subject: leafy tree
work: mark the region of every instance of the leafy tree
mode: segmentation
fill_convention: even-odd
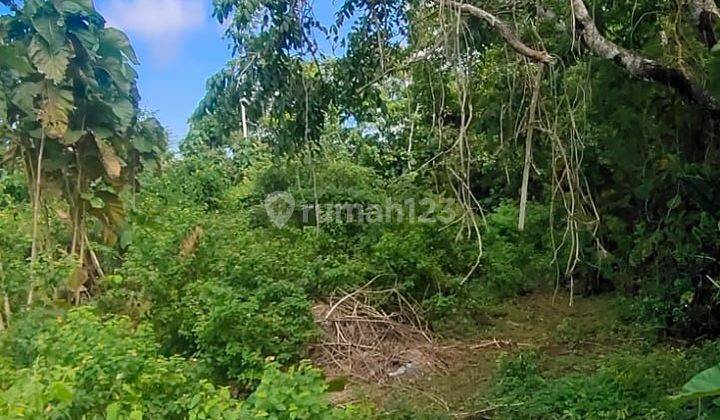
[[[72,239],[68,250],[78,258],[78,267],[68,283],[78,298],[92,272],[102,272],[91,250],[86,227],[86,219],[89,214],[103,224],[105,239],[112,242],[115,236],[113,231],[122,221],[124,212],[120,194],[123,187],[137,174],[140,160],[156,159],[165,140],[158,123],[152,120],[137,121],[139,96],[136,85],[137,74],[131,65],[139,63],[127,37],[119,30],[105,26],[105,21],[89,0],[52,1],[48,0],[28,0],[18,6],[11,2],[12,12],[0,20],[0,79],[2,86],[0,113],[4,129],[3,142],[6,153],[5,162],[18,158],[24,165],[33,204],[32,265],[38,261],[40,228],[39,221],[42,204],[47,195],[61,195],[67,203],[72,224]],[[32,304],[36,279],[32,279],[28,292],[27,304]],[[93,271],[86,267],[88,258],[93,260]]]

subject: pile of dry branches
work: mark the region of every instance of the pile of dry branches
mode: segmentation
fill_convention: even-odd
[[[314,318],[324,333],[323,340],[313,347],[312,354],[315,363],[323,367],[329,377],[346,376],[368,381],[383,382],[395,376],[410,376],[444,367],[444,364],[430,332],[415,308],[404,296],[395,289],[375,291],[363,287],[351,293],[344,293],[341,297],[317,304],[313,309]],[[395,309],[387,312],[379,307],[378,302],[383,302],[385,307],[391,307]]]

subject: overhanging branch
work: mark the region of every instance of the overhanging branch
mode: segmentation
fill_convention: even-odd
[[[716,115],[720,115],[720,109],[714,98],[698,84],[678,69],[665,66],[654,60],[646,58],[628,50],[606,39],[599,31],[588,11],[583,0],[571,0],[576,32],[591,51],[601,57],[611,60],[624,69],[632,76],[636,78],[652,81],[674,89],[685,101],[709,110]]]
[[[505,41],[509,45],[519,54],[539,63],[550,63],[554,60],[551,55],[545,51],[536,50],[523,43],[517,36],[510,26],[492,14],[482,9],[472,5],[458,2],[453,0],[440,0],[441,3],[447,6],[472,15],[483,20],[489,24]]]

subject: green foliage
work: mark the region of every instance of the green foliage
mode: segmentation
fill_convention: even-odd
[[[101,320],[90,308],[79,308],[56,317],[39,313],[14,327],[2,339],[2,354],[10,355],[0,367],[0,414],[5,418],[43,417],[56,418],[91,416],[103,416],[110,419],[129,418],[276,418],[299,419],[332,418],[356,418],[366,412],[353,407],[343,410],[333,408],[325,398],[326,383],[319,371],[304,363],[281,372],[279,363],[259,362],[258,386],[244,404],[232,398],[228,389],[215,387],[203,377],[202,369],[195,362],[176,357],[164,357],[159,354],[152,329],[145,323],[136,325],[127,318],[117,317]],[[269,331],[258,326],[255,331]]]
[[[0,389],[0,415],[4,418],[10,419],[31,418],[64,418],[70,413],[73,399],[75,395],[74,382],[75,370],[67,368],[45,368],[35,366],[26,369],[4,372],[3,383]],[[5,384],[11,384],[6,389]]]
[[[595,362],[591,372],[568,372],[554,373],[543,370],[544,361],[537,352],[522,352],[516,356],[504,358],[500,365],[501,379],[496,389],[497,403],[506,404],[501,410],[503,418],[533,418],[544,417],[585,418],[694,418],[693,410],[667,397],[687,378],[688,371],[705,362],[718,358],[712,351],[716,346],[711,345],[706,348],[692,349],[684,351],[659,350],[644,354],[627,351],[619,351]]]
[[[176,357],[160,356],[152,328],[143,323],[136,325],[129,319],[120,317],[101,319],[90,308],[77,308],[53,318],[36,318],[32,335],[25,338],[26,353],[17,352],[7,365],[16,368],[0,379],[0,414],[12,418],[40,415],[59,418],[106,415],[110,418],[124,418],[136,416],[146,416],[150,418],[182,418],[201,404],[209,404],[225,391],[209,388],[197,366],[192,362]],[[2,339],[4,344],[7,339],[19,340],[16,330],[12,329]],[[23,360],[30,354],[34,355],[33,361]]]
[[[210,81],[177,157],[167,155],[167,133],[155,117],[138,111],[137,58],[126,35],[107,25],[89,0],[1,0],[11,10],[0,18],[0,149],[3,166],[0,179],[0,418],[358,418],[366,411],[331,407],[323,375],[303,360],[318,335],[311,308],[315,301],[362,287],[397,291],[416,305],[439,335],[476,337],[505,300],[556,284],[584,284],[587,294],[614,288],[627,294],[625,315],[675,335],[701,337],[720,333],[718,173],[717,116],[682,101],[666,86],[631,79],[616,63],[591,57],[567,26],[574,21],[567,1],[519,2],[511,13],[518,38],[548,49],[556,59],[540,83],[537,121],[528,120],[529,83],[536,70],[515,55],[493,29],[473,17],[423,2],[347,0],[338,5],[335,26],[327,27],[315,19],[311,3],[298,0],[214,0],[214,16],[225,26],[235,57]],[[521,353],[502,362],[494,402],[500,418],[664,418],[692,416],[694,399],[717,395],[716,367],[689,381],[676,400],[666,398],[692,373],[717,362],[713,349],[648,352],[620,351],[571,373],[548,370],[540,353]],[[685,5],[648,1],[589,1],[600,31],[612,41],[698,80],[691,90],[717,91],[718,52],[698,41],[697,24]],[[436,202],[453,214],[424,221],[337,218],[317,205],[349,203],[367,208],[414,205],[418,216]],[[281,191],[293,195],[296,207],[286,226],[276,227],[265,212],[266,196]],[[553,329],[559,344],[578,351],[589,327],[564,320]],[[520,174],[525,164],[531,164],[526,229],[518,232]],[[342,47],[343,55],[331,59],[320,53],[318,35]],[[83,293],[93,306],[69,309],[68,285],[78,304]],[[528,131],[536,135],[528,162],[521,141]],[[391,416],[413,419],[417,411],[401,405]],[[496,0],[481,5],[494,13],[504,10],[507,2]],[[392,312],[399,302],[377,300],[375,305]],[[31,291],[42,306],[23,310]]]
[[[24,303],[27,298],[27,281],[33,268],[28,262],[28,250],[31,245],[31,219],[32,211],[24,196],[19,197],[14,192],[21,192],[25,190],[24,186],[19,183],[21,178],[0,178],[0,189],[4,188],[13,194],[0,195],[0,201],[7,200],[6,205],[0,206],[0,295],[8,295],[11,308],[19,308],[19,303]],[[73,259],[63,247],[54,242],[55,238],[63,240],[66,236],[65,225],[57,220],[53,219],[47,224],[48,235],[53,241],[47,241],[52,244],[42,251],[34,265],[36,270],[41,270],[44,274],[38,285],[42,291],[39,297],[46,302],[50,302],[53,298],[49,292],[54,288],[63,289],[67,279],[74,266]]]
[[[672,398],[683,400],[694,400],[698,402],[699,416],[703,409],[702,400],[705,398],[716,399],[710,405],[706,415],[710,418],[717,416],[720,411],[718,407],[718,401],[716,397],[720,396],[720,365],[717,365],[701,372],[690,379],[682,388],[679,394],[676,395]]]
[[[525,293],[543,285],[547,285],[554,277],[550,274],[555,270],[552,263],[552,249],[549,236],[549,212],[545,206],[532,203],[528,205],[525,231],[521,232],[517,230],[518,210],[517,205],[505,202],[486,217],[486,227],[483,235],[484,251],[484,259],[480,270],[485,274],[479,281],[485,283],[488,289],[502,296],[509,296]]]
[[[39,217],[41,202],[62,196],[67,204],[75,240],[70,253],[78,256],[86,248],[76,238],[86,236],[86,218],[91,215],[103,226],[102,237],[106,244],[114,245],[124,214],[121,192],[126,185],[133,184],[140,171],[159,159],[166,146],[166,135],[156,119],[138,118],[137,74],[132,66],[139,63],[126,35],[117,29],[105,27],[105,21],[91,2],[71,0],[65,1],[32,0],[12,9],[0,22],[0,45],[2,61],[0,80],[3,92],[3,164],[22,161],[29,187],[40,184],[42,190],[32,197],[34,219]],[[33,228],[33,241],[38,242],[38,230]],[[69,287],[77,291],[82,284]],[[31,259],[37,260],[34,250]]]
[[[314,336],[315,327],[310,314],[310,306],[301,286],[308,274],[302,274],[301,257],[287,252],[286,244],[301,249],[300,245],[249,229],[246,215],[233,209],[224,210],[229,174],[227,160],[210,155],[191,157],[171,165],[166,174],[153,180],[148,179],[137,199],[137,207],[128,228],[132,235],[117,283],[105,285],[108,289],[101,301],[102,306],[132,315],[150,317],[160,335],[164,350],[198,356],[219,379],[232,379],[244,385],[255,383],[262,372],[263,360],[271,355],[284,364],[299,360],[305,346]],[[294,258],[293,263],[281,263],[272,258]]]
[[[225,279],[225,286],[208,280],[191,286],[187,296],[182,303],[185,313],[181,331],[187,340],[193,342],[197,349],[196,355],[213,369],[219,377],[232,379],[247,383],[260,379],[264,359],[271,356],[284,366],[297,360],[299,355],[303,355],[305,345],[314,338],[315,327],[310,312],[310,305],[302,291],[292,284],[270,279],[253,279],[249,282],[237,277],[233,279]]]
[[[266,366],[260,384],[253,394],[249,396],[243,408],[245,415],[249,418],[287,419],[291,420],[300,419],[354,419],[369,418],[364,410],[352,406],[342,409],[332,407],[327,400],[326,390],[327,385],[320,371],[304,362],[296,367],[292,367],[286,371],[281,371],[278,364],[272,362]]]

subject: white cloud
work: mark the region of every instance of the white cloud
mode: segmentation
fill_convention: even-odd
[[[172,35],[180,35],[203,27],[206,19],[206,0],[109,0],[106,14],[109,24],[140,36],[153,37]]]
[[[116,27],[125,31],[134,37],[138,37],[150,43],[155,56],[165,62],[174,57],[182,46],[183,36],[203,28],[207,21],[208,12],[206,8],[209,2],[205,0],[108,0],[101,8],[109,26]]]

